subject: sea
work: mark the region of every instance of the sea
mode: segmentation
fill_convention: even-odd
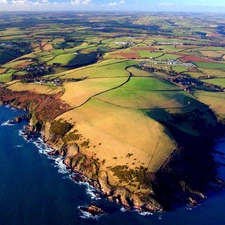
[[[141,213],[137,211],[127,211],[119,205],[109,201],[103,197],[96,197],[96,190],[84,183],[76,183],[71,179],[71,175],[63,164],[63,158],[48,156],[46,153],[52,150],[45,145],[39,137],[33,140],[26,140],[21,131],[27,123],[26,121],[16,124],[10,124],[8,121],[18,115],[24,114],[24,111],[17,110],[6,106],[0,106],[0,225],[84,225],[88,224],[109,225],[179,225],[218,225],[225,224],[225,191],[220,191],[215,193],[209,192],[206,199],[198,207],[191,207],[187,205],[178,205],[174,211],[158,213]],[[98,205],[107,213],[102,216],[93,216],[81,212],[78,208],[81,206],[87,206],[94,203]],[[215,150],[225,153],[225,139],[220,139]],[[218,167],[220,177],[225,179],[225,166]],[[215,154],[216,160],[224,163],[224,156],[220,154]]]

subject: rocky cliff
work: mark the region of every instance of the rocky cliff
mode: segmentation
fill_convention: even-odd
[[[54,95],[48,95],[33,93],[26,91],[14,92],[2,87],[0,90],[0,100],[2,104],[10,104],[11,106],[29,111],[30,125],[32,132],[42,132],[43,138],[48,145],[52,146],[54,150],[51,154],[64,156],[64,162],[68,168],[78,174],[74,179],[76,181],[85,180],[95,187],[110,200],[118,203],[130,208],[138,208],[144,210],[159,210],[170,209],[173,204],[180,202],[187,202],[194,203],[201,198],[204,198],[204,194],[209,182],[215,181],[216,167],[214,160],[211,154],[214,146],[214,141],[224,130],[224,126],[216,122],[216,118],[210,110],[215,123],[205,125],[206,121],[201,119],[199,112],[185,115],[185,121],[190,119],[190,123],[198,124],[199,135],[195,136],[182,131],[176,127],[176,119],[180,123],[183,118],[179,115],[172,115],[173,123],[166,120],[157,120],[168,129],[173,136],[177,144],[177,147],[156,173],[147,172],[144,167],[137,171],[130,171],[123,167],[114,167],[112,171],[125,179],[131,176],[136,177],[142,188],[140,191],[131,191],[125,186],[120,185],[114,186],[110,184],[109,179],[108,171],[102,168],[102,162],[99,162],[94,156],[86,155],[80,148],[76,141],[81,136],[74,128],[75,125],[62,119],[55,119],[61,114],[72,109],[69,105],[61,101],[60,98],[62,93],[58,93]]]

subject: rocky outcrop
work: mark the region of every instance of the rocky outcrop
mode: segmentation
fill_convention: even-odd
[[[91,214],[93,216],[98,216],[106,214],[106,212],[102,211],[104,210],[99,207],[100,206],[92,205],[88,205],[87,207],[83,207],[83,206],[78,207],[78,208],[81,212],[85,212]]]

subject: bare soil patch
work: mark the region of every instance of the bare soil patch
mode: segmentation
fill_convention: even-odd
[[[189,56],[186,56],[179,58],[179,60],[185,62],[185,61],[198,62],[210,62],[213,63],[211,62],[215,63],[219,63],[217,61],[209,59],[199,57],[195,56],[187,55]]]
[[[127,59],[139,58],[139,57],[138,53],[134,52],[125,52],[121,53],[113,53],[110,55],[117,56],[121,56]]]

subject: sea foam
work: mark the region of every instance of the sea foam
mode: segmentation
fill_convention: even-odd
[[[102,199],[98,196],[96,195],[100,193],[93,187],[89,185],[88,185],[86,189],[86,193],[91,197],[91,199],[95,200],[99,200]]]
[[[7,121],[2,123],[1,126],[13,126],[14,124],[14,122],[13,124],[11,120],[7,120]]]
[[[58,172],[62,174],[70,174],[63,178],[68,178],[75,182],[77,184],[86,186],[86,191],[87,195],[89,195],[91,199],[96,200],[102,199],[98,196],[100,194],[98,190],[95,188],[89,185],[88,182],[83,181],[79,181],[79,182],[74,181],[73,177],[77,175],[78,174],[73,172],[71,173],[67,168],[63,161],[64,161],[64,157],[60,156],[50,155],[48,154],[54,150],[54,149],[50,147],[45,143],[41,137],[36,138],[35,140],[27,138],[26,139],[23,130],[20,130],[19,133],[20,136],[24,137],[24,140],[27,142],[32,142],[37,148],[39,153],[42,154],[46,155],[48,158],[49,159],[54,161],[53,166],[57,168],[58,168]]]

